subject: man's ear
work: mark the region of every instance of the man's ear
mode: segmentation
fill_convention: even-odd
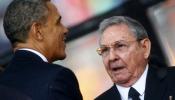
[[[43,39],[43,35],[41,30],[42,30],[41,24],[34,22],[31,27],[31,32],[32,38],[38,41],[42,41]]]
[[[148,58],[150,54],[151,48],[151,43],[149,39],[148,38],[144,38],[146,39],[141,40],[141,44],[142,46],[145,59],[149,59]]]

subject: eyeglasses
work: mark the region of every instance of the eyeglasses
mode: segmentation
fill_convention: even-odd
[[[110,51],[110,49],[112,49],[116,52],[122,53],[127,52],[129,48],[131,45],[131,43],[138,42],[138,40],[129,41],[119,40],[121,41],[117,41],[113,43],[110,45],[102,45],[98,48],[97,49],[97,53],[102,56],[104,56],[104,57],[109,55]]]

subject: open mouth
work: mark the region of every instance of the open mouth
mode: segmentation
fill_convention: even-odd
[[[116,67],[111,69],[113,70],[111,71],[118,71],[123,69],[125,67]]]

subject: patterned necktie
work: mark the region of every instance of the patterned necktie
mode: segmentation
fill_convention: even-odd
[[[132,100],[140,100],[139,95],[140,95],[139,92],[132,87],[131,87],[129,91],[128,96],[129,100],[131,99]]]

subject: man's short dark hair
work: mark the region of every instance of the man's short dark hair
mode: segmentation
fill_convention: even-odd
[[[3,22],[5,32],[8,38],[12,44],[14,44],[18,42],[26,42],[27,37],[30,30],[31,26],[33,22],[44,23],[47,21],[48,11],[47,5],[46,3],[51,0],[13,0],[9,5],[7,8],[4,18],[4,24]]]

